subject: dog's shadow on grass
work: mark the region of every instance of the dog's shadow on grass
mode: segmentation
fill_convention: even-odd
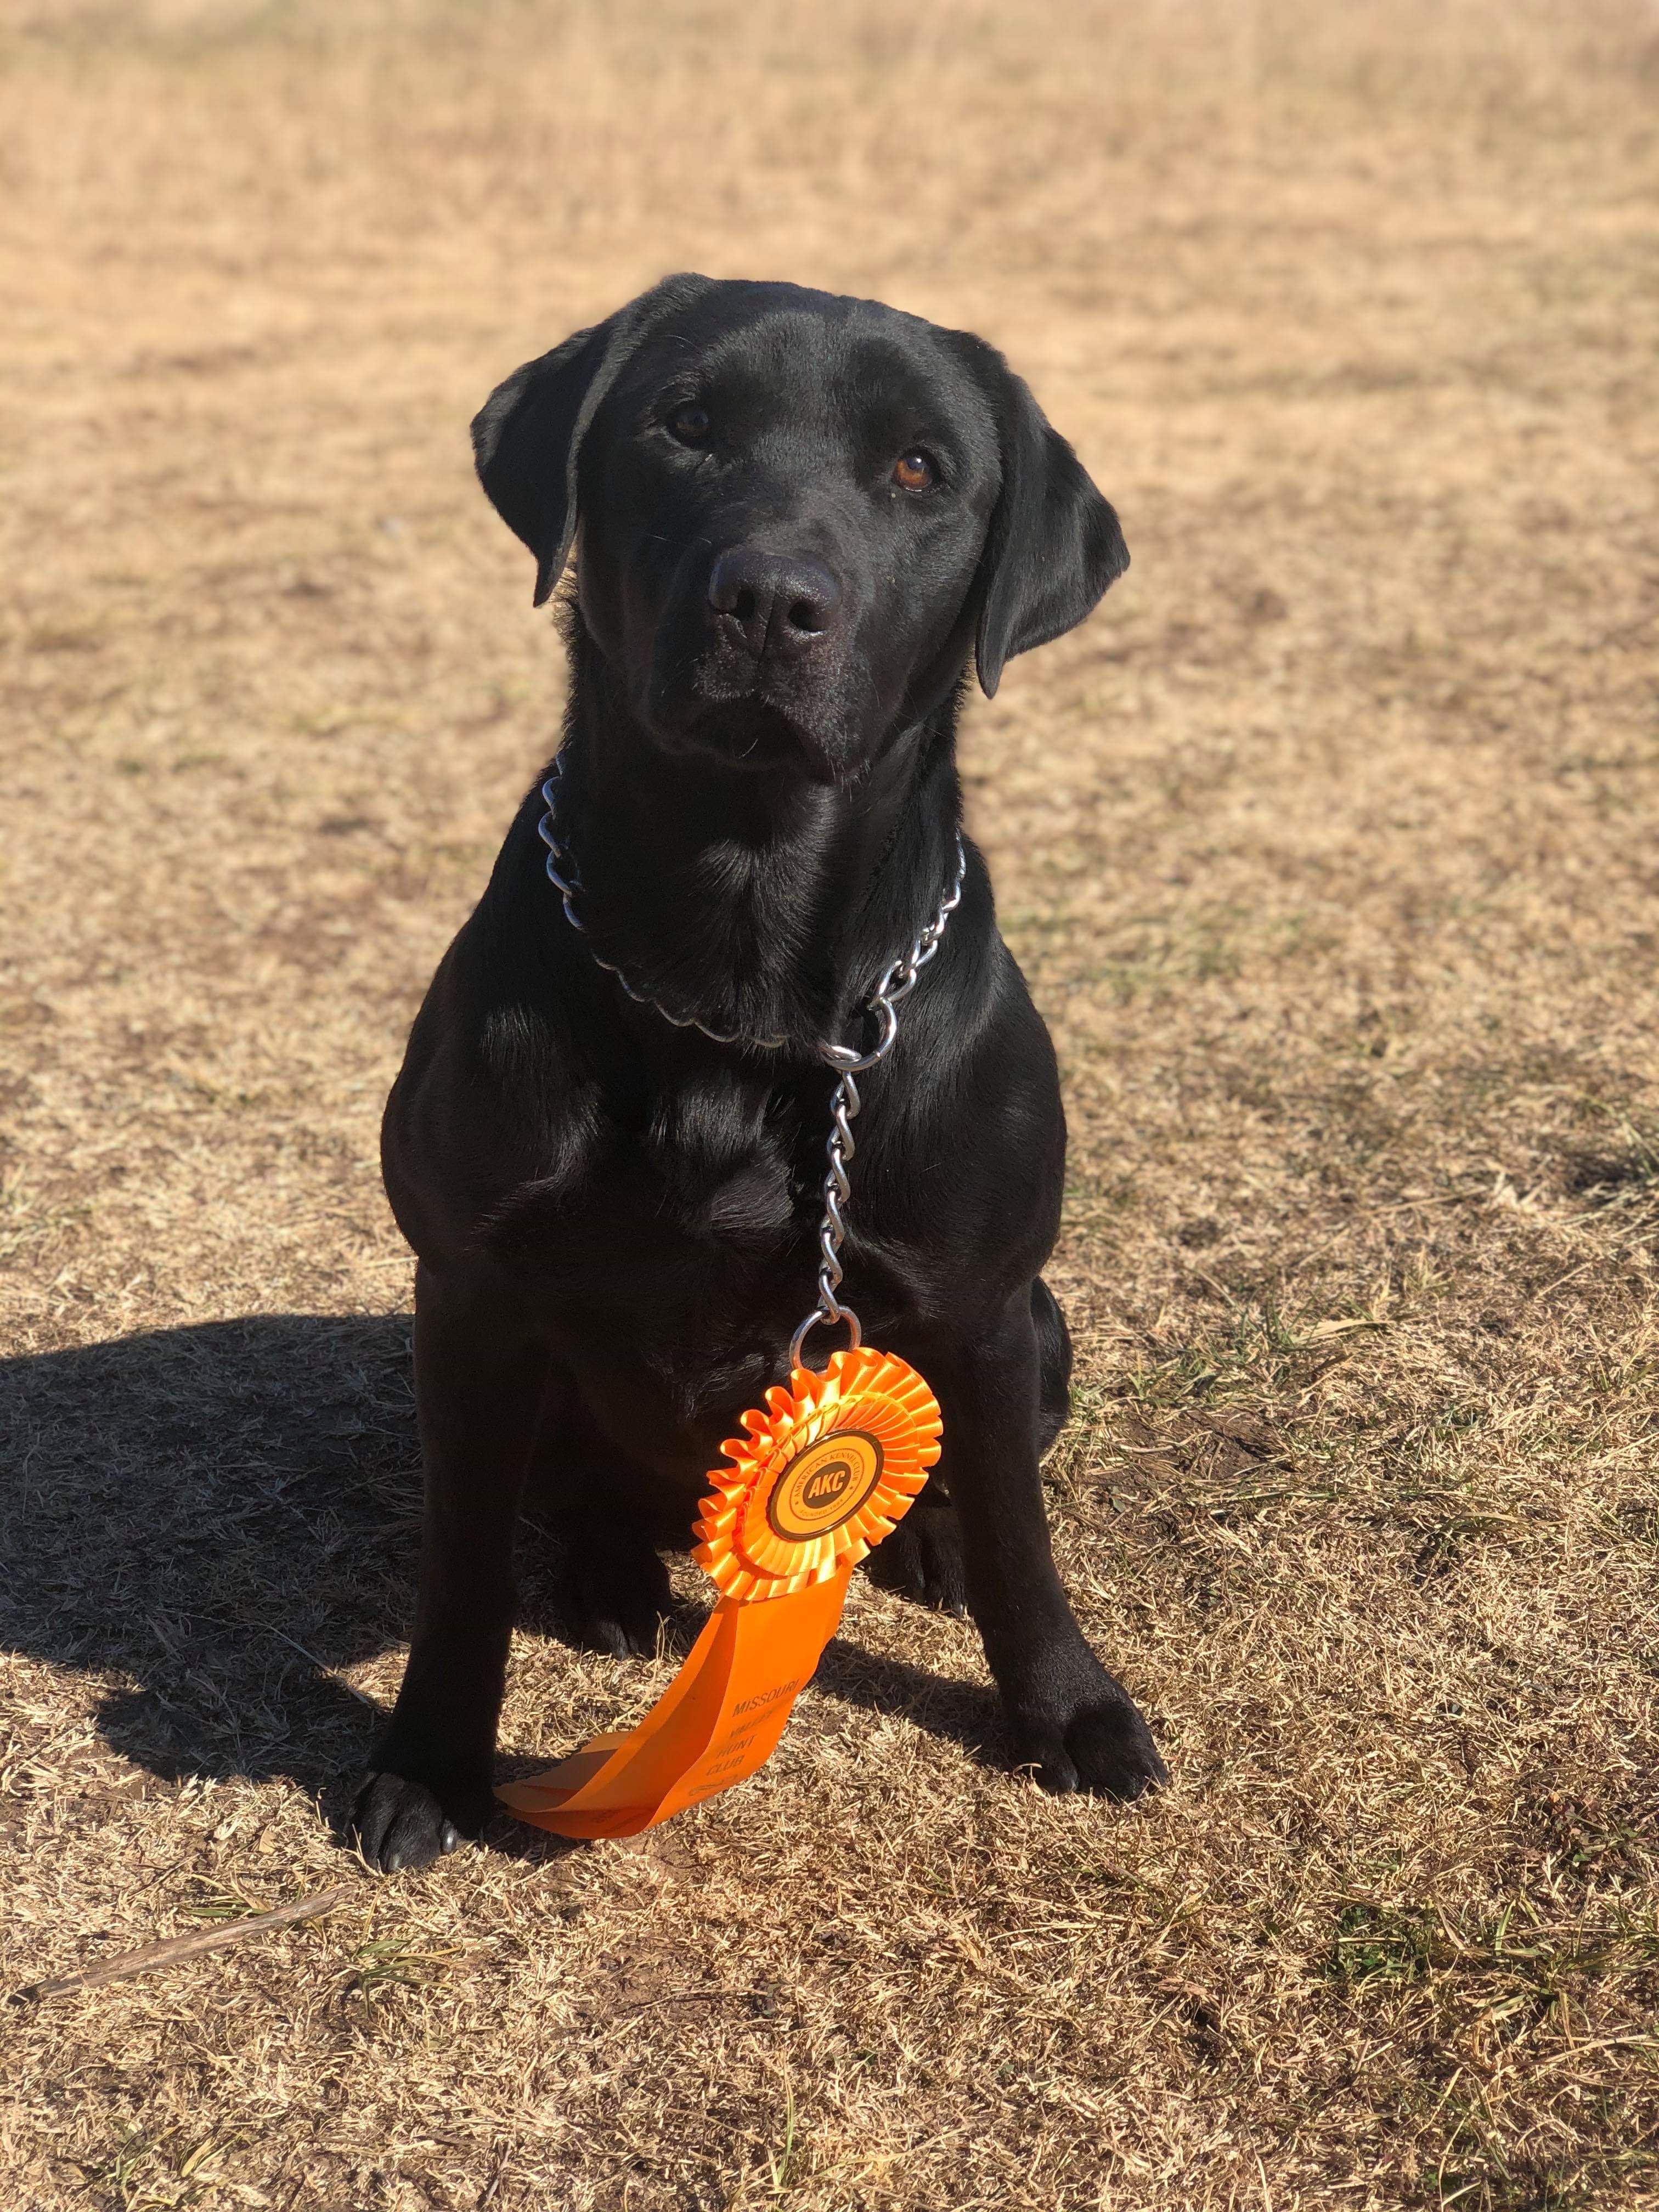
[[[275,1315],[161,1331],[0,1363],[0,1644],[37,1659],[112,1680],[97,1716],[110,1747],[163,1779],[283,1777],[306,1790],[340,1827],[380,1723],[380,1713],[337,1675],[403,1642],[413,1613],[420,1482],[407,1318]],[[818,1686],[848,1704],[905,1717],[978,1751],[996,1732],[988,1694],[868,1654],[838,1638],[819,1668]]]

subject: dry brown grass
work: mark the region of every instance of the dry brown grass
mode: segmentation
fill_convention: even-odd
[[[1005,343],[1122,508],[1136,567],[1085,631],[1016,669],[967,738],[974,823],[1066,1064],[1076,1165],[1057,1279],[1080,1327],[1079,1413],[1050,1468],[1059,1539],[1085,1620],[1154,1714],[1177,1778],[1146,1809],[1048,1802],[999,1767],[974,1635],[866,1589],[770,1768],[640,1848],[558,1852],[509,1826],[422,1881],[372,1881],[319,1924],[7,2017],[6,2202],[25,2208],[912,2208],[1659,2204],[1655,1795],[1658,1148],[1655,658],[1659,17],[1630,4],[895,6],[50,6],[1,7],[7,827],[1,1311],[10,1361],[7,1987],[341,1878],[325,1819],[399,1673],[415,1494],[400,1249],[374,1170],[375,1117],[413,1006],[556,720],[558,659],[516,550],[471,484],[465,421],[501,372],[671,266],[787,276],[879,295]],[[645,1705],[670,1668],[619,1669],[538,1634],[534,1556],[503,1746],[539,1758]]]

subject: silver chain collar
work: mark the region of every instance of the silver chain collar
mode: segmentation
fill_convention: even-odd
[[[817,1054],[838,1076],[832,1100],[819,1244],[817,1304],[793,1334],[788,1352],[791,1370],[800,1364],[805,1339],[815,1326],[846,1322],[851,1350],[862,1342],[859,1317],[836,1295],[844,1273],[840,1257],[846,1234],[845,1209],[852,1194],[848,1169],[857,1152],[850,1126],[862,1105],[855,1078],[877,1066],[892,1048],[898,1034],[897,1008],[937,952],[951,915],[960,903],[966,866],[965,847],[958,832],[953,878],[933,920],[921,929],[908,951],[890,963],[865,1006],[881,1024],[877,1041],[869,1052],[819,1041]],[[757,1050],[781,1050],[790,1041],[784,1037],[751,1037],[715,1030],[694,1015],[677,1012],[648,994],[635,989],[618,966],[599,953],[574,904],[582,887],[574,864],[558,845],[556,820],[556,788],[564,774],[562,754],[541,788],[546,811],[538,821],[538,836],[546,848],[545,872],[561,897],[566,921],[582,936],[595,963],[614,976],[629,999],[654,1011],[676,1027],[694,1029],[717,1043]]]

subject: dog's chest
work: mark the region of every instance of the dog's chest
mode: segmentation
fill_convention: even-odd
[[[555,1185],[533,1145],[521,1157],[515,1188],[495,1209],[488,1242],[532,1291],[562,1352],[583,1374],[603,1370],[622,1392],[626,1374],[663,1388],[680,1419],[707,1391],[720,1400],[775,1378],[791,1332],[815,1303],[833,1078],[815,1069],[775,1084],[728,1061],[641,1094],[601,1091],[579,1151]],[[893,1151],[890,1127],[873,1114],[860,1132],[845,1257],[855,1303],[872,1328],[892,1328],[946,1301],[952,1256],[930,1195],[950,1148],[934,1145],[923,1162],[911,1162],[914,1146]]]
[[[595,1304],[658,1312],[692,1292],[705,1305],[793,1259],[795,1247],[810,1242],[815,1220],[812,1151],[798,1102],[789,1094],[713,1077],[663,1090],[635,1110],[605,1114],[586,1145],[581,1165],[555,1194],[543,1175],[532,1174],[497,1212],[490,1241],[580,1310]]]
[[[602,1178],[620,1204],[642,1200],[664,1228],[712,1255],[723,1252],[748,1263],[776,1251],[790,1237],[803,1191],[800,1167],[802,1105],[795,1094],[732,1079],[721,1073],[681,1083],[654,1097],[641,1126],[617,1129],[609,1174]]]

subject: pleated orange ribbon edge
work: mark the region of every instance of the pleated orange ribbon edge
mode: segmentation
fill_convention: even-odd
[[[634,1835],[748,1778],[769,1758],[841,1616],[853,1569],[903,1517],[939,1455],[940,1411],[924,1378],[899,1357],[864,1347],[835,1353],[822,1373],[799,1367],[740,1419],[747,1436],[725,1442],[696,1524],[696,1558],[722,1593],[702,1633],[664,1695],[632,1731],[600,1736],[544,1772],[498,1788],[495,1796],[521,1820],[564,1836],[586,1838]]]

